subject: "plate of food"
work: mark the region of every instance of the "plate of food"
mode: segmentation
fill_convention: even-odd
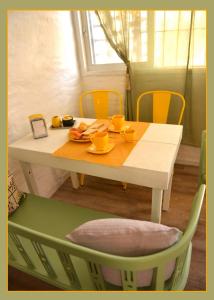
[[[78,142],[82,142],[82,143],[91,141],[90,138],[94,133],[99,132],[107,131],[108,127],[103,123],[94,123],[89,125],[83,122],[81,122],[78,127],[74,128],[70,128],[69,133],[69,140],[71,141]]]
[[[80,123],[79,127],[75,128],[70,128],[69,133],[68,131],[69,140],[71,141],[83,143],[86,143],[91,141],[90,138],[91,131],[87,132],[88,126],[88,125],[84,123]]]

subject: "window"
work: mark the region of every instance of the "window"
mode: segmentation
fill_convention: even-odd
[[[170,67],[181,67],[186,65],[188,46],[186,41],[189,37],[189,30],[191,19],[191,11],[139,11],[134,20],[130,17],[130,48],[132,55],[132,61],[141,62],[157,68]],[[102,66],[123,63],[111,46],[107,40],[94,11],[89,11],[81,14],[84,21],[84,43],[86,48],[87,60],[87,64],[91,66]],[[205,66],[206,62],[206,11],[195,11],[192,49],[193,53],[191,63],[195,66]],[[112,11],[117,18],[118,11]],[[136,38],[140,39],[140,43],[136,43]]]
[[[121,59],[119,58],[117,54],[108,42],[106,38],[102,28],[101,27],[98,19],[95,13],[91,11],[91,12],[86,12],[89,37],[90,52],[92,64],[101,64],[118,63],[122,63]]]
[[[181,66],[186,66],[186,55],[188,52],[188,45],[185,41],[189,39],[189,31],[191,19],[191,11],[157,11],[154,16],[155,20],[154,29],[154,66],[160,67]],[[206,11],[196,11],[194,21],[193,29],[192,57],[193,61],[191,63],[196,66],[205,66],[206,60]]]

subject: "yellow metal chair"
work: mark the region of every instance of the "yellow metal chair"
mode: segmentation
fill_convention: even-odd
[[[104,119],[108,118],[111,114],[111,112],[115,111],[112,114],[118,113],[119,114],[123,114],[123,97],[121,93],[115,90],[91,90],[89,91],[83,92],[80,96],[79,100],[80,110],[80,117],[89,117],[89,115],[88,114],[84,112],[84,108],[85,104],[87,107],[87,102],[90,101],[94,109],[94,115],[90,115],[90,117],[94,117],[98,119]],[[84,185],[84,179],[85,175],[84,174],[80,174],[80,185]],[[122,182],[124,190],[126,188],[126,184]],[[111,103],[111,97],[113,102]],[[112,103],[113,108],[113,110],[111,106]],[[115,107],[117,109],[114,111]]]
[[[118,109],[115,113],[123,114],[123,97],[121,93],[115,90],[90,90],[92,91],[87,91],[81,94],[79,99],[80,109],[80,116],[83,117],[88,117],[88,114],[84,112],[84,104],[86,104],[90,98],[94,109],[94,117],[98,119],[107,118],[109,117],[111,109],[110,105],[111,101],[110,99],[112,98],[116,101],[112,102],[116,105]]]
[[[150,95],[153,96],[152,99],[153,103],[152,112],[152,119],[153,123],[159,123],[166,124],[168,121],[168,117],[170,109],[170,104],[173,97],[173,101],[177,101],[179,105],[179,106],[175,107],[178,108],[178,116],[176,124],[181,124],[182,119],[185,107],[185,100],[183,96],[179,93],[171,91],[165,90],[158,90],[154,91],[149,91],[141,93],[137,100],[136,116],[136,120],[140,122],[140,105],[145,98]]]
[[[170,104],[172,100],[173,96],[175,101],[176,100],[180,102],[179,113],[177,124],[181,124],[182,119],[185,107],[185,101],[184,97],[180,94],[176,92],[164,90],[157,91],[150,91],[144,92],[138,97],[137,102],[136,120],[139,121],[140,119],[140,105],[147,95],[152,95],[153,97],[153,122],[156,123],[167,123],[169,112]]]

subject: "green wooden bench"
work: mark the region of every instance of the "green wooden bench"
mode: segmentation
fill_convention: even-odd
[[[87,221],[102,218],[110,218],[118,216],[81,207],[55,200],[32,195],[29,194],[21,203],[19,208],[9,217],[8,225],[9,231],[9,265],[49,283],[64,290],[137,290],[134,273],[141,270],[154,269],[152,283],[147,289],[152,290],[182,290],[186,286],[191,258],[191,252],[192,246],[191,241],[197,226],[205,190],[205,185],[201,185],[194,199],[192,209],[187,227],[181,239],[173,246],[165,250],[155,254],[139,257],[125,257],[108,254],[77,245],[66,240],[65,235],[81,224]],[[100,266],[104,266],[119,269],[121,273],[122,283],[121,287],[116,286],[104,281]],[[163,274],[165,265],[172,259],[176,259],[176,266],[173,274],[170,279],[165,282]]]

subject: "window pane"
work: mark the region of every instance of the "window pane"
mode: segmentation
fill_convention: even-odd
[[[188,47],[188,43],[185,41],[188,41],[189,37],[189,31],[185,30],[180,30],[178,36],[177,56],[176,66],[185,66],[187,63]]]
[[[174,30],[178,29],[178,22],[179,12],[177,11],[166,11],[165,14],[165,30]]]
[[[142,44],[141,51],[141,62],[146,62],[148,60],[148,56],[147,51],[148,53],[147,44],[147,32],[146,34],[145,32],[141,34],[141,46]]]
[[[164,66],[176,66],[176,61],[177,43],[177,31],[166,31],[164,37],[163,51],[164,55],[164,62],[163,60]]]
[[[115,54],[115,56],[111,55],[112,54],[107,52],[109,51],[106,51],[106,53],[98,54],[96,52],[96,59],[95,64],[107,64],[118,63],[118,58]]]
[[[132,21],[129,27],[129,49],[130,57],[131,61],[136,62],[144,62],[148,60],[148,56],[147,35],[148,35],[147,30],[147,11],[134,11],[129,13],[132,15]]]
[[[105,40],[105,38],[106,40],[105,35],[101,27],[99,26],[100,27],[96,26],[95,28],[95,26],[91,28],[93,37],[97,38],[95,39],[100,39]]]
[[[204,28],[205,30],[206,26],[206,11],[196,11],[195,14],[195,25],[194,23],[195,28],[199,29],[200,28]]]
[[[205,62],[206,56],[206,31],[203,29],[196,29],[194,32],[194,36],[193,53],[193,65],[205,65],[206,61]]]
[[[156,66],[162,66],[163,64],[163,39],[164,33],[162,32],[156,32],[155,35],[155,46],[154,53],[155,51],[154,64]]]
[[[179,26],[179,30],[186,30],[184,29],[188,30],[190,29],[191,13],[191,11],[181,11],[180,14]]]
[[[141,11],[141,31],[144,31],[144,33],[147,29],[147,12],[145,11]]]
[[[96,15],[93,11],[89,11],[88,14],[89,19],[90,17],[91,22],[93,25],[94,26],[100,26],[99,20]]]
[[[206,65],[206,11],[197,11],[195,12],[194,25],[193,46],[193,65],[201,66],[202,65]]]
[[[122,61],[114,50],[109,43],[106,38],[102,28],[101,27],[98,18],[94,12],[91,11],[87,13],[88,18],[88,22],[90,41],[90,46],[92,61],[93,64],[103,64],[118,63],[122,63]],[[117,28],[118,30],[119,26],[117,23]]]
[[[187,59],[190,33],[191,11],[167,11],[163,12],[158,11],[155,12],[154,47],[154,65],[159,67],[178,66],[185,66],[187,62]],[[194,66],[204,66],[206,61],[206,11],[196,11],[195,15],[192,39],[192,46],[191,61]],[[159,34],[162,30],[163,35]]]
[[[107,44],[106,40],[102,41],[94,41],[94,48],[95,64],[99,63],[97,64],[103,63],[101,64],[108,63],[117,63],[122,61],[120,59],[114,50],[108,45]]]
[[[165,15],[164,11],[158,11],[156,12],[155,13],[155,30],[158,31],[163,31],[164,29],[164,23]]]

